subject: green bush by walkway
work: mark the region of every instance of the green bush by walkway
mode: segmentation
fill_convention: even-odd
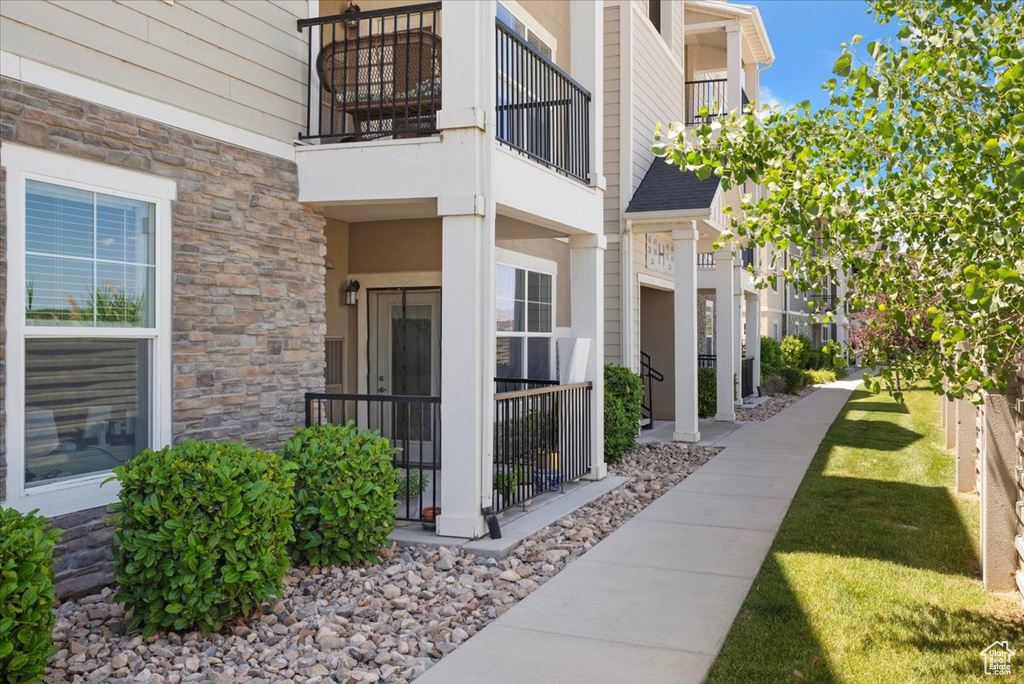
[[[158,451],[147,450],[113,470],[121,485],[114,532],[114,557],[120,591],[116,597],[134,610],[129,628],[142,627],[144,636],[164,629],[216,631],[228,620],[251,615],[267,597],[278,594],[289,565],[286,546],[292,541],[293,483],[292,467],[275,454],[246,447],[240,444],[187,441]]]
[[[609,463],[618,462],[622,457],[635,443],[639,429],[641,414],[641,404],[643,396],[643,386],[640,376],[626,368],[606,364],[604,372],[605,391],[604,406],[605,460]]]
[[[398,490],[397,471],[393,464],[394,448],[376,431],[359,431],[351,421],[346,425],[320,425],[301,430],[283,446],[282,457],[296,466],[294,534],[293,556],[298,560],[313,565],[354,565],[366,561],[375,561],[378,550],[393,529],[395,517],[395,496]]]
[[[58,532],[50,528],[48,519],[31,513],[23,514],[13,509],[0,507],[0,682],[37,682],[45,672],[48,658],[55,652],[52,637],[54,618],[51,609],[54,603],[53,566],[52,549],[58,538]]]
[[[852,397],[826,435],[707,680],[711,684],[743,682],[939,682],[986,681],[980,651],[996,640],[1007,640],[1019,652],[1024,643],[1024,616],[1017,601],[998,598],[983,591],[977,560],[978,510],[974,496],[954,494],[954,456],[942,448],[935,394],[920,390],[907,391],[905,405],[859,390]]]

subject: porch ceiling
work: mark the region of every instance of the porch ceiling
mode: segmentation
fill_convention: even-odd
[[[414,199],[386,201],[348,202],[340,204],[321,205],[323,215],[327,218],[351,223],[424,218],[437,218],[437,199],[429,199]]]

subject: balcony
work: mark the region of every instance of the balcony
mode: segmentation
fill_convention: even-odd
[[[727,100],[727,87],[728,79],[716,79],[687,81],[685,85],[685,125],[700,125],[710,123],[717,119],[725,116],[729,111]],[[749,103],[745,90],[742,90],[742,106]]]
[[[442,68],[441,1],[432,3],[355,12],[298,21],[298,29],[309,31],[307,125],[298,139],[312,143],[333,144],[430,137],[439,134],[438,115],[442,108]],[[590,93],[555,63],[505,25],[495,21],[495,135],[499,144],[567,177],[587,184],[590,180]]]
[[[437,134],[437,113],[441,107],[441,38],[438,32],[441,1],[413,6],[347,13],[298,21],[299,30],[309,30],[309,51],[308,74],[310,85],[307,101],[307,130],[299,135],[300,140],[313,140],[325,143],[352,142],[388,138],[404,138]]]
[[[837,295],[828,293],[813,293],[808,295],[808,299],[812,306],[812,311],[816,313],[822,313],[836,311]]]
[[[537,162],[584,183],[590,182],[589,143],[590,139],[589,122],[590,93],[543,54],[501,23],[496,23],[496,139],[502,144]]]

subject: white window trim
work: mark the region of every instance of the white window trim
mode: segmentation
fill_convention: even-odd
[[[557,41],[549,31],[521,5],[515,0],[498,0],[498,4],[504,6],[514,17],[520,21],[531,31],[541,38],[546,45],[551,48],[551,61],[557,63]],[[523,40],[527,40],[527,36],[522,36]]]
[[[158,449],[171,442],[171,331],[172,243],[171,202],[176,198],[177,184],[171,180],[4,142],[2,146],[3,165],[6,169],[7,243],[6,358],[6,435],[7,473],[5,505],[23,511],[38,509],[44,515],[52,517],[113,503],[118,495],[117,482],[112,482],[101,488],[103,481],[111,476],[109,471],[25,489],[24,423],[25,381],[25,336],[36,338],[123,337],[152,339],[151,378],[151,443]],[[25,315],[26,288],[25,279],[25,229],[26,183],[29,179],[149,202],[156,206],[155,327],[132,330],[99,331],[91,328],[27,327]]]
[[[557,325],[557,304],[558,296],[557,279],[558,267],[557,262],[539,257],[501,248],[495,248],[495,258],[496,266],[501,265],[547,275],[552,278],[552,328],[550,332],[541,333],[525,331],[521,332],[499,331],[495,328],[495,344],[498,337],[542,338],[547,337],[552,341],[549,351],[549,365],[553,375],[557,375],[557,345],[555,341],[560,337]],[[496,293],[493,305],[496,311],[497,303]],[[524,374],[527,372],[524,366]],[[524,354],[526,349],[524,344]]]

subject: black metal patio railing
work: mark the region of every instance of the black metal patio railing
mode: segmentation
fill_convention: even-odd
[[[441,438],[441,398],[437,396],[411,396],[332,393],[305,393],[306,425],[343,424],[353,421],[358,428],[378,430],[398,450],[394,458],[394,465],[400,469],[399,490],[396,496],[396,519],[408,521],[423,521],[425,508],[440,508]]]
[[[355,12],[298,20],[298,29],[308,31],[308,59],[307,128],[298,138],[330,143],[429,135],[437,133],[436,117],[441,105],[441,39],[439,32],[441,1],[394,8]]]
[[[556,380],[515,378],[501,378],[497,377],[494,379],[495,385],[495,393],[499,394],[553,386],[557,386],[560,383]]]
[[[520,505],[548,491],[561,490],[566,483],[578,479],[589,472],[591,465],[591,382],[551,386],[494,394],[494,438],[492,506],[496,513]]]
[[[500,23],[496,23],[496,137],[500,143],[540,163],[581,182],[588,183],[590,178],[589,121],[590,93],[537,49]]]
[[[698,355],[698,368],[715,368],[717,365],[716,359],[716,355]]]

